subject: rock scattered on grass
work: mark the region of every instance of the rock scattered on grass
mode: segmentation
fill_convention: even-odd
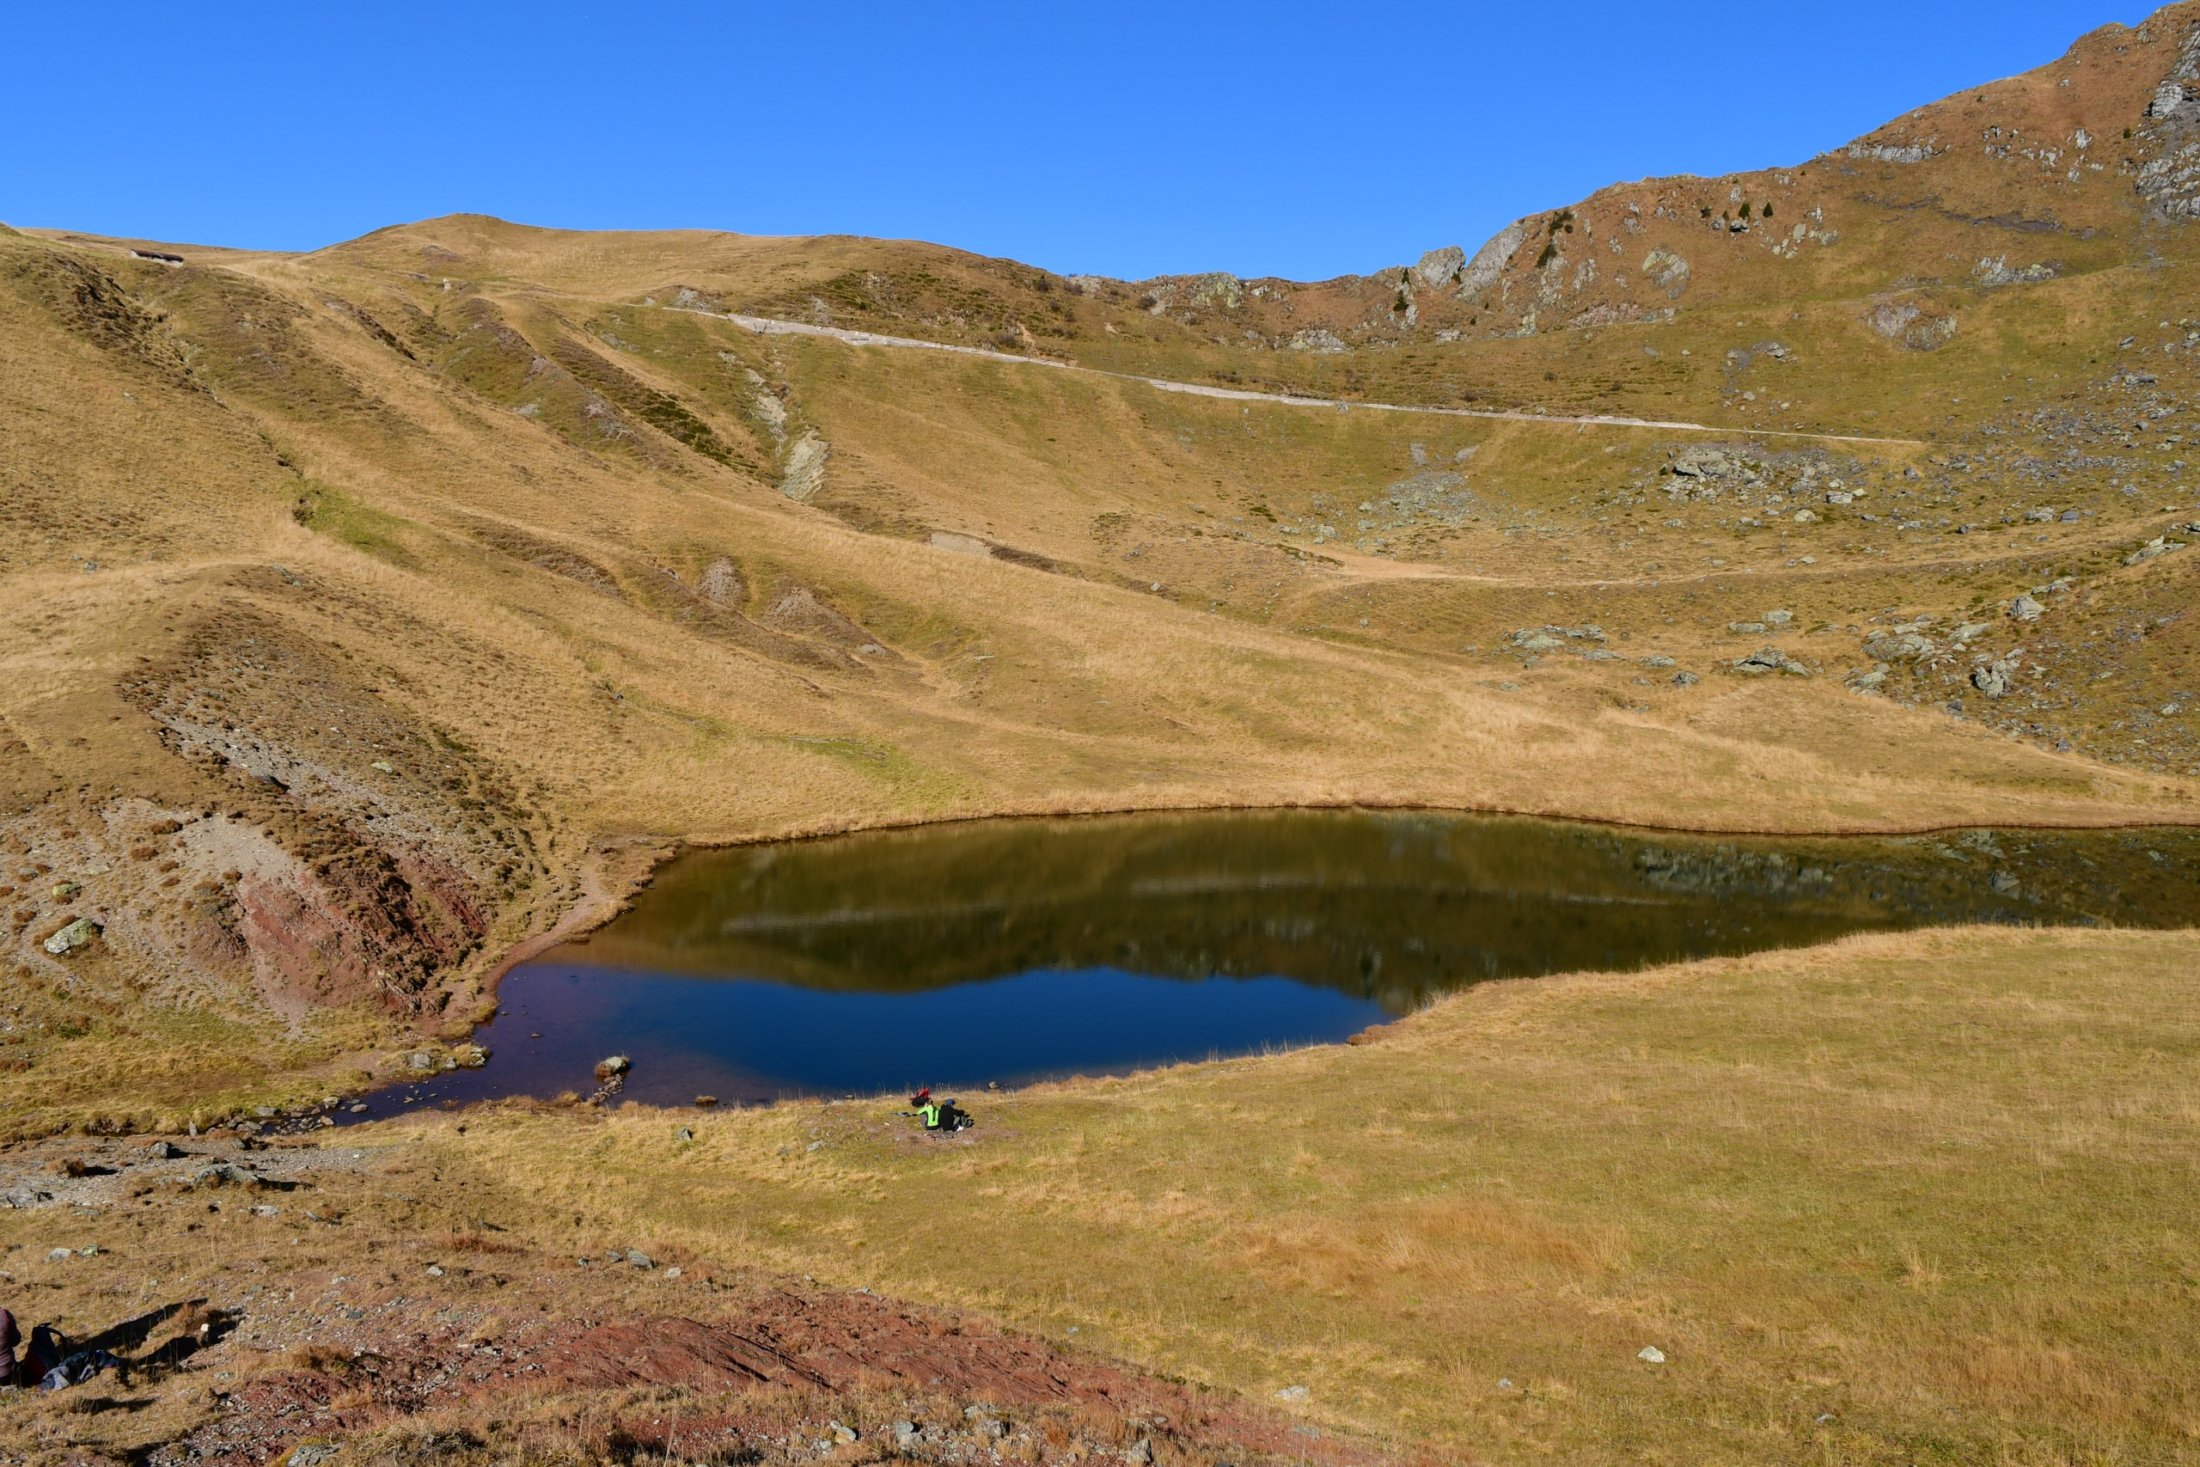
[[[88,918],[77,918],[46,939],[43,945],[44,951],[51,955],[62,956],[76,952],[89,945],[100,934],[101,928]]]
[[[1746,676],[1757,676],[1777,672],[1795,676],[1807,677],[1811,672],[1806,665],[1774,647],[1767,646],[1732,663],[1734,671]]]

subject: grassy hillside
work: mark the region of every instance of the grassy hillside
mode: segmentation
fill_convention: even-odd
[[[400,1351],[418,1376],[457,1381],[511,1321],[476,1297],[427,1346],[315,1304],[253,1343],[251,1406],[200,1397],[190,1370],[121,1411],[37,1404],[8,1419],[57,1462],[90,1440],[121,1461],[189,1435],[202,1459],[256,1461],[289,1444],[219,1434],[285,1403],[367,1439],[380,1460],[704,1460],[642,1422],[734,1411],[759,1461],[807,1460],[835,1413],[935,1412],[1034,1461],[1141,1449],[1161,1461],[1487,1459],[2144,1462],[2190,1455],[2198,1415],[2177,1351],[2193,1273],[2187,934],[1960,932],[1465,994],[1360,1046],[1040,1090],[995,1101],[969,1146],[917,1150],[871,1105],[716,1115],[680,1150],[664,1114],[518,1110],[370,1130],[358,1153],[301,1144],[314,1226],[142,1180],[145,1154],[98,1136],[205,1125],[354,1094],[472,1030],[511,954],[600,921],[673,846],[986,815],[1208,806],[1413,805],[1781,834],[2200,820],[2200,316],[2200,0],[2190,0],[1810,160],[1745,176],[1648,180],[1539,210],[1494,241],[1331,282],[1073,279],[917,242],[557,231],[452,215],[295,256],[0,230],[0,1193],[98,1182],[70,1228],[184,1291],[287,1246],[323,1286],[370,1254],[396,1318],[425,1240],[476,1262],[428,1276],[513,1292],[545,1405],[393,1395],[323,1350]],[[580,1321],[703,1308],[743,1341],[788,1309],[821,1313],[726,1405],[742,1346],[710,1334],[669,1396],[573,1371]],[[740,1278],[738,1301],[579,1281],[568,1252],[647,1240]],[[110,1314],[88,1272],[47,1257],[57,1207],[0,1212],[28,1307]],[[856,1349],[880,1301],[813,1291],[861,1283],[938,1306],[894,1323],[895,1354]],[[955,1344],[959,1386],[908,1387],[906,1332]],[[1012,1431],[959,1414],[991,1379],[1019,1381]],[[981,1308],[1026,1332],[972,1346],[951,1307]],[[1286,1414],[1242,1409],[1285,1384],[1309,1388]],[[977,350],[851,344],[834,330]]]
[[[2195,25],[2176,7],[2136,31],[2105,29],[2041,72],[1961,96],[1788,173],[1630,185],[1545,217],[1494,276],[1327,284],[1075,281],[916,243],[540,231],[469,215],[398,227],[303,256],[186,250],[181,265],[81,235],[0,236],[1,803],[8,857],[18,1128],[107,1110],[150,1118],[359,1084],[406,1027],[463,1028],[499,955],[572,913],[624,837],[725,839],[973,814],[1211,804],[1416,803],[1727,829],[1865,830],[1953,823],[2191,819],[2199,763],[2188,525],[2200,519],[2178,429],[2195,391],[2194,236],[2152,163],[2181,158],[2189,119],[2146,115]],[[1531,411],[1507,420],[1189,396],[1144,378]],[[920,335],[1074,367],[752,333],[726,312]],[[131,1082],[128,1055],[184,1018],[199,1042],[160,1041],[173,1081]],[[1371,336],[1330,310],[1370,292],[1414,306]],[[1700,430],[1537,420],[1586,410],[1697,423]],[[64,959],[41,944],[80,917],[102,935]],[[1284,327],[1319,318],[1340,349],[1293,349]],[[1654,275],[1671,278],[1655,312],[1618,309]]]

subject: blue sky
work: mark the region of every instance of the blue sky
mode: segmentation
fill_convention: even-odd
[[[1309,278],[1368,271],[1446,242],[1472,246],[1516,216],[1573,201],[1609,181],[1673,172],[1713,173],[1799,161],[1947,92],[2047,62],[2093,25],[2141,20],[2151,7],[2117,0],[1791,4],[1775,0],[1505,5],[1125,4],[1120,5],[563,3],[501,6],[227,2],[206,6],[16,7],[0,68],[9,139],[0,149],[0,221],[262,248],[311,248],[405,220],[464,210],[565,227],[708,227],[767,234],[838,232],[922,238],[1049,267],[1130,277],[1208,269]]]

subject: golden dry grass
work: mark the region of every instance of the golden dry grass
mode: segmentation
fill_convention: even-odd
[[[556,1195],[593,1226],[617,1225],[714,1257],[986,1310],[1196,1380],[1260,1395],[1304,1382],[1314,1418],[1495,1461],[2156,1461],[2188,1455],[2200,1433],[2200,1378],[2183,1365],[2200,1243],[2200,1036],[2189,1001],[2200,945],[2192,934],[1960,931],[1857,939],[1818,949],[1652,971],[1483,985],[1385,1031],[1378,1042],[985,1097],[968,1144],[928,1144],[906,1134],[889,1099],[685,1118],[641,1109],[599,1119],[515,1113],[403,1127],[432,1163],[518,1198]]]

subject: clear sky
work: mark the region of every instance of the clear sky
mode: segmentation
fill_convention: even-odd
[[[1841,0],[1623,0],[1557,4],[975,4],[921,0],[893,4],[539,0],[527,5],[324,0],[84,7],[25,0],[1,27],[0,221],[178,241],[304,250],[403,221],[463,210],[567,227],[707,227],[766,234],[838,232],[921,238],[1049,267],[1130,277],[1210,269],[1307,279],[1368,271],[1448,242],[1472,247],[1514,217],[1574,200],[1615,179],[1796,163],[1946,93],[2053,60],[2080,33],[2111,20],[2135,24],[2153,7],[2127,0]]]

